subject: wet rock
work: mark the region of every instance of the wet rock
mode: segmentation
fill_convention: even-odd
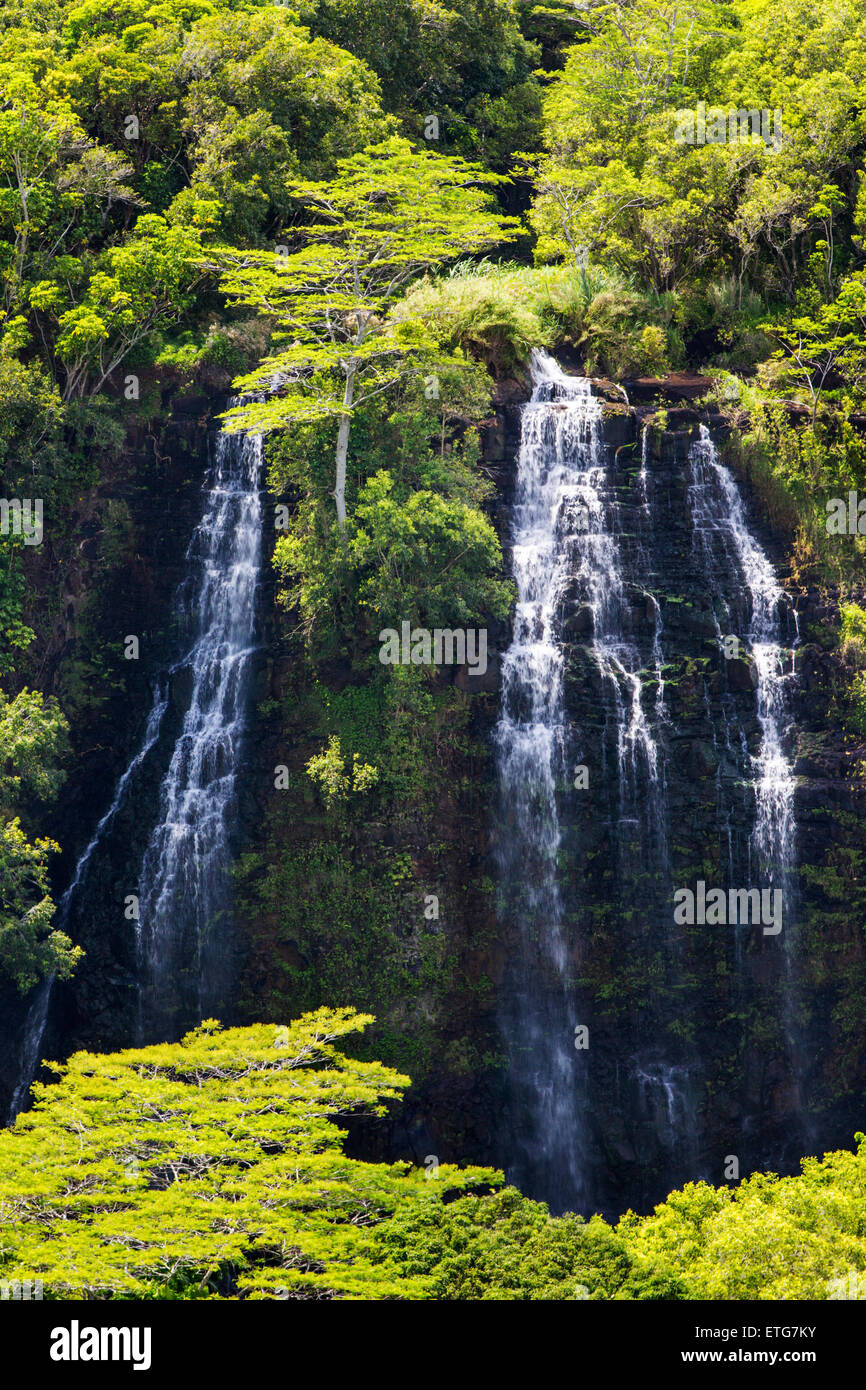
[[[702,778],[713,776],[719,767],[719,755],[713,745],[702,740],[693,740],[690,746],[690,765],[693,775]]]
[[[564,613],[562,621],[562,635],[565,640],[581,637],[586,637],[591,634],[593,626],[593,614],[592,609],[587,603],[572,602]]]
[[[751,691],[757,689],[758,683],[758,676],[754,663],[744,658],[728,658],[725,663],[728,685],[732,691]]]

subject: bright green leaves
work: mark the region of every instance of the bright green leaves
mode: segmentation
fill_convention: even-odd
[[[517,223],[492,211],[487,189],[492,177],[460,160],[414,150],[406,140],[394,138],[340,162],[338,176],[326,184],[296,181],[290,188],[295,199],[307,208],[311,221],[296,230],[303,243],[294,251],[228,255],[222,286],[230,300],[253,306],[275,318],[278,338],[293,339],[290,347],[272,357],[240,384],[249,389],[267,382],[276,370],[298,376],[307,355],[312,373],[337,364],[340,354],[371,362],[387,351],[395,330],[381,318],[409,280],[423,270],[463,255],[477,253],[512,236]],[[368,339],[388,339],[384,345],[368,346]]]
[[[426,627],[472,625],[484,616],[506,617],[513,594],[511,583],[490,577],[500,559],[499,541],[491,524],[478,509],[423,489],[406,496],[396,488],[390,474],[382,470],[368,481],[359,494],[348,552],[348,563],[359,575],[358,593],[360,606],[372,611],[380,628],[398,625],[407,614]]]
[[[534,1202],[510,1187],[481,1199],[469,1196],[444,1205],[432,1202],[403,1207],[380,1231],[383,1248],[406,1274],[432,1277],[431,1295],[437,1299],[482,1301],[499,1300],[601,1300],[616,1297],[626,1284],[632,1264],[623,1242],[599,1216],[587,1222],[572,1214],[553,1219],[544,1203]]]
[[[338,735],[332,735],[325,750],[311,758],[306,765],[306,771],[311,780],[319,786],[328,809],[334,809],[351,794],[366,791],[378,781],[378,771],[374,766],[362,762],[357,753],[350,759],[343,754]]]
[[[46,838],[29,843],[16,818],[0,826],[0,970],[14,981],[20,992],[25,993],[42,978],[55,973],[62,979],[69,978],[83,955],[81,948],[74,946],[66,934],[51,928],[55,907],[49,895],[48,880],[48,855],[59,850],[58,845]]]
[[[429,115],[435,115],[442,144],[468,158],[483,160],[487,167],[505,170],[515,149],[536,148],[540,133],[540,85],[535,75],[539,56],[538,47],[523,35],[523,18],[511,0],[373,0],[298,0],[297,7],[305,24],[363,60],[380,77],[385,109],[396,112],[410,136],[422,137]]]
[[[193,228],[173,225],[153,213],[139,218],[134,237],[105,254],[105,268],[91,275],[84,300],[59,316],[57,352],[67,365],[66,397],[97,394],[113,371],[122,363],[130,351],[162,325],[176,319],[192,302],[194,291],[203,274],[197,263],[200,256],[200,234]]]
[[[258,1297],[327,1295],[354,1298],[420,1297],[429,1285],[424,1278],[402,1278],[376,1245],[376,1227],[408,1202],[441,1201],[441,1195],[497,1180],[491,1171],[443,1168],[435,1186],[405,1164],[373,1165],[343,1156],[341,1132],[332,1122],[344,1114],[381,1113],[386,1102],[398,1098],[409,1079],[379,1064],[348,1059],[334,1044],[373,1021],[348,1009],[319,1011],[285,1027],[266,1025],[224,1031],[210,1021],[175,1045],[164,1045],[105,1056],[78,1054],[62,1069],[58,1084],[36,1088],[36,1106],[0,1137],[0,1271],[5,1279],[27,1269],[54,1296],[67,1297]]]
[[[187,269],[202,237],[226,236],[254,246],[293,216],[296,205],[287,186],[300,176],[327,177],[336,160],[392,133],[397,123],[382,112],[377,79],[358,59],[302,28],[286,8],[266,4],[236,13],[226,3],[126,0],[120,5],[87,4],[67,10],[62,36],[59,31],[0,30],[0,82],[6,101],[0,116],[0,285],[8,315],[19,312],[68,400],[94,397],[131,353],[146,362],[162,329],[195,315],[202,303],[194,288],[202,273],[176,274],[178,261]],[[154,214],[165,215],[163,232],[153,224]]]
[[[352,413],[369,397],[393,389],[419,352],[431,346],[418,322],[390,319],[387,312],[409,281],[424,270],[511,238],[517,224],[492,210],[487,185],[497,180],[463,161],[412,148],[408,141],[395,137],[339,162],[337,177],[327,183],[296,182],[291,191],[312,220],[296,229],[301,246],[269,253],[223,252],[223,290],[231,302],[252,306],[273,318],[279,348],[237,385],[246,391],[269,389],[273,392],[266,400],[245,402],[227,415],[229,427],[263,430],[330,417],[338,418],[334,493],[340,530],[345,528],[346,463]]]
[[[34,108],[32,96],[28,91],[29,100],[7,101],[0,113],[0,237],[5,244],[2,265],[3,299],[8,310],[15,307],[19,302],[32,257],[47,245],[62,196],[57,184],[63,165],[69,162],[74,141],[81,138],[81,131],[68,109],[61,105],[50,117]]]
[[[194,25],[185,42],[184,65],[191,79],[184,102],[186,127],[192,143],[193,186],[213,184],[224,202],[226,234],[234,238],[249,237],[255,245],[266,223],[289,218],[292,199],[285,185],[300,176],[323,178],[332,172],[336,160],[389,135],[395,124],[381,109],[377,79],[357,58],[297,26],[290,11],[271,5],[240,12],[226,9]]]
[[[551,83],[545,103],[549,152],[537,170],[538,193],[532,216],[540,258],[574,257],[576,249],[601,264],[612,262],[657,290],[692,289],[711,267],[717,276],[734,269],[741,292],[747,275],[769,295],[792,299],[804,241],[824,237],[825,283],[833,287],[832,235],[826,235],[822,190],[835,181],[865,139],[862,83],[864,12],[861,0],[849,0],[830,15],[797,1],[740,0],[734,6],[639,3],[593,7],[581,21],[591,37],[570,50],[563,72]],[[751,141],[711,129],[710,114],[755,111],[768,129]],[[709,123],[696,135],[695,111],[702,101]],[[674,121],[691,113],[691,139]]]
[[[563,74],[552,84],[545,103],[549,147],[559,160],[597,166],[626,155],[648,117],[686,104],[708,72],[710,61],[729,41],[723,33],[727,21],[717,6],[702,0],[682,5],[674,0],[638,0],[635,4],[613,3],[590,10],[583,22],[590,35],[589,40],[570,49]]]
[[[321,1009],[290,1024],[224,1030],[210,1020],[176,1043],[105,1055],[77,1053],[50,1086],[35,1086],[36,1105],[0,1136],[0,1272],[5,1279],[43,1279],[46,1295],[63,1298],[247,1298],[289,1297],[491,1299],[821,1299],[831,1296],[835,1280],[866,1270],[866,1139],[858,1134],[859,1149],[805,1159],[799,1177],[759,1174],[728,1188],[689,1183],[643,1219],[629,1212],[613,1229],[600,1218],[555,1217],[511,1188],[477,1196],[502,1182],[495,1171],[439,1165],[425,1174],[402,1163],[373,1165],[344,1156],[340,1116],[380,1113],[401,1095],[409,1079],[376,1062],[346,1057],[340,1042],[373,1020],[350,1009]]]
[[[72,974],[82,953],[65,934],[51,929],[55,909],[48,888],[48,856],[60,848],[46,837],[29,842],[13,809],[25,798],[47,802],[55,798],[65,776],[57,767],[66,750],[67,723],[54,699],[45,700],[38,692],[24,689],[11,701],[0,692],[0,910],[0,968],[24,993],[47,974],[57,973],[63,979]]]
[[[866,375],[866,271],[857,271],[844,279],[835,300],[825,303],[818,302],[811,313],[793,313],[783,321],[761,325],[771,338],[781,345],[773,357],[780,367],[772,374],[777,384],[795,383],[810,401],[813,429],[820,403],[828,381],[834,373],[842,373],[847,390],[855,400],[862,400]]]
[[[55,699],[45,699],[40,693],[24,688],[11,702],[0,691],[0,757],[3,761],[0,777],[0,797],[5,804],[22,790],[45,801],[55,798],[64,779],[64,774],[58,770],[57,763],[66,753],[67,723]]]
[[[802,1175],[780,1178],[770,1174],[756,1174],[735,1187],[715,1189],[703,1183],[687,1184],[681,1192],[675,1192],[648,1217],[639,1219],[627,1214],[617,1228],[637,1268],[675,1279],[681,1288],[680,1297],[695,1299],[824,1299],[830,1296],[832,1279],[866,1269],[866,1144],[859,1135],[859,1149],[854,1153],[843,1150],[802,1161]]]
[[[388,394],[372,398],[355,410],[347,470],[356,499],[342,544],[332,528],[329,494],[333,437],[325,422],[304,425],[273,438],[269,449],[271,486],[277,494],[298,488],[303,496],[275,547],[274,563],[284,587],[281,597],[297,610],[314,659],[340,652],[360,667],[378,659],[378,631],[406,619],[431,626],[480,625],[508,608],[511,587],[501,580],[501,554],[497,536],[480,507],[492,489],[479,466],[478,438],[467,422],[484,418],[488,409],[490,378],[483,368],[447,348],[412,375],[403,377]]]

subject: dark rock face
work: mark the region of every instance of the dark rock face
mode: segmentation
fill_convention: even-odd
[[[73,758],[65,788],[45,830],[64,847],[55,872],[54,899],[59,902],[99,821],[112,803],[119,780],[142,744],[156,680],[176,658],[181,637],[172,621],[172,598],[186,571],[185,557],[190,538],[201,517],[204,484],[213,454],[217,416],[225,397],[181,395],[164,402],[165,420],[160,434],[131,425],[125,447],[104,481],[69,520],[71,533],[108,530],[104,519],[121,507],[129,522],[120,547],[111,552],[76,545],[62,565],[64,587],[77,596],[63,623],[37,624],[47,635],[41,655],[47,675],[45,685],[72,713]],[[135,1038],[137,1003],[135,924],[127,912],[128,897],[137,893],[140,861],[157,813],[159,790],[189,699],[189,671],[183,668],[166,683],[168,704],[159,735],[91,861],[84,889],[62,926],[87,953],[72,981],[55,986],[40,1057],[63,1057],[78,1049],[105,1050],[131,1045]],[[0,1033],[0,1115],[5,1114],[20,1072],[22,1035],[35,991],[26,999],[6,990]],[[74,698],[80,670],[87,672],[95,654],[112,665],[107,690],[91,700]],[[243,844],[245,827],[259,822],[261,806],[250,809],[250,790],[245,781],[239,789],[241,812],[236,844]],[[139,659],[122,658],[126,637],[138,637]]]
[[[700,417],[687,403],[704,392],[688,380],[663,432],[651,432],[647,461],[651,531],[644,530],[635,483],[640,463],[640,420],[613,389],[605,393],[604,438],[623,518],[623,545],[649,547],[651,580],[628,593],[631,627],[643,651],[652,641],[657,603],[663,623],[666,799],[670,869],[663,881],[638,834],[630,844],[616,828],[617,794],[601,690],[588,653],[593,615],[580,592],[565,594],[559,625],[566,655],[565,696],[575,759],[587,766],[592,797],[568,784],[561,788],[562,882],[572,954],[576,1008],[590,1035],[589,1148],[593,1205],[610,1213],[647,1207],[690,1177],[724,1182],[728,1157],[737,1157],[740,1176],[756,1166],[793,1171],[802,1153],[846,1145],[864,1124],[866,1065],[861,1023],[866,995],[866,877],[861,856],[865,747],[837,719],[851,675],[831,646],[839,609],[834,597],[786,583],[801,628],[791,695],[799,857],[799,899],[789,979],[777,944],[755,931],[736,939],[727,927],[674,927],[670,884],[743,883],[755,812],[747,762],[760,740],[753,662],[720,652],[710,593],[694,570],[688,502],[688,451]],[[495,879],[496,787],[491,735],[498,716],[499,662],[510,632],[490,623],[488,672],[454,677],[471,698],[470,734],[481,752],[435,808],[436,856],[427,831],[398,820],[358,828],[357,854],[384,844],[410,854],[417,885],[436,882],[442,889],[442,934],[466,988],[435,1000],[424,1079],[389,1118],[352,1127],[355,1150],[367,1156],[509,1164],[512,1147],[498,1003],[516,949],[488,886]],[[162,480],[154,486],[154,442],[134,433],[115,488],[133,516],[130,545],[106,576],[99,620],[104,637],[142,636],[142,658],[123,667],[119,693],[82,717],[74,730],[79,757],[49,831],[65,846],[56,892],[61,893],[144,729],[152,679],[171,652],[170,600],[197,517],[215,402],[201,400],[177,406],[158,448]],[[75,932],[88,952],[77,978],[59,993],[42,1050],[45,1056],[128,1045],[134,1036],[134,939],[123,909],[152,823],[161,773],[185,703],[179,687],[135,799],[112,829]],[[251,728],[237,839],[260,851],[276,761],[300,768],[314,748],[262,719]],[[525,383],[499,383],[497,412],[483,433],[485,469],[497,486],[491,509],[510,573],[509,528]],[[275,940],[269,920],[241,922],[247,964],[235,1005],[242,1021],[278,1015],[271,1002],[293,948]],[[70,612],[58,626],[48,663],[59,675],[75,653],[79,616],[96,581],[86,568],[69,575]],[[0,1110],[15,1081],[18,1039],[26,1005],[7,990],[0,999]],[[265,638],[257,697],[286,697],[289,661],[275,637],[265,592]],[[789,566],[784,539],[769,534],[753,508],[753,528],[782,576]],[[311,807],[306,822],[288,826],[286,839],[305,844],[320,833]],[[643,674],[644,700],[657,698],[656,674],[649,662]],[[388,1030],[411,1038],[412,1026],[395,1015]],[[630,400],[651,403],[653,390],[639,382]],[[343,996],[327,1002],[354,1003],[349,971]],[[723,420],[706,420],[718,441],[724,438]]]
[[[590,1028],[589,1134],[592,1204],[613,1214],[629,1206],[646,1210],[675,1186],[700,1176],[715,1183],[762,1166],[795,1172],[801,1155],[848,1143],[862,1122],[866,1058],[851,1020],[860,1015],[865,976],[863,901],[843,891],[861,857],[856,818],[864,795],[857,765],[864,752],[831,713],[852,675],[826,644],[839,615],[836,601],[786,585],[799,625],[790,702],[789,750],[797,779],[798,877],[794,918],[785,924],[786,946],[758,929],[674,925],[670,889],[697,882],[737,888],[750,884],[750,843],[756,818],[752,759],[760,743],[755,666],[747,649],[732,658],[721,651],[713,608],[717,597],[694,564],[688,453],[700,416],[676,411],[676,428],[651,433],[647,461],[651,535],[640,535],[634,484],[640,461],[640,420],[623,406],[605,410],[604,445],[614,465],[625,547],[650,547],[650,592],[660,608],[663,630],[664,765],[669,865],[662,876],[641,833],[624,845],[601,689],[588,650],[593,615],[579,594],[565,594],[561,616],[568,724],[594,793],[561,788],[562,882],[573,954],[575,1017]],[[371,1152],[417,1152],[409,1132],[424,1134],[431,1151],[459,1161],[511,1162],[515,1138],[507,1110],[507,1079],[502,1072],[414,1088],[390,1138],[381,1133]],[[479,923],[454,925],[468,969],[484,969],[495,992],[463,1026],[495,1045],[497,1005],[515,949],[506,920],[495,920],[495,947],[473,956]],[[507,453],[519,443],[519,420],[511,393],[488,439],[486,462],[500,486],[497,515],[508,565],[508,521],[514,475]],[[753,532],[783,578],[788,565],[784,539],[769,533],[741,480]],[[638,586],[630,596],[632,630],[644,651],[651,640],[655,609]],[[656,698],[657,685],[649,661],[643,676],[645,702]],[[725,421],[704,416],[718,441],[725,440]],[[485,804],[495,805],[495,783],[487,766]],[[498,827],[488,818],[490,866]]]

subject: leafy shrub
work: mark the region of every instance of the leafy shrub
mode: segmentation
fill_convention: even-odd
[[[534,268],[485,260],[460,262],[448,275],[434,281],[428,278],[411,290],[394,314],[421,317],[446,349],[458,348],[482,357],[500,375],[516,374],[527,363],[532,347],[568,346],[584,354],[586,371],[615,377],[667,370],[670,359],[681,356],[682,344],[673,320],[675,297],[639,291],[618,269],[599,266],[542,265]]]
[[[332,735],[324,752],[311,758],[306,765],[307,774],[321,789],[326,803],[329,808],[346,799],[350,792],[363,792],[375,784],[378,779],[378,770],[373,766],[362,762],[356,752],[348,763],[342,752],[339,737]]]
[[[866,666],[866,610],[854,602],[840,604],[841,627],[840,634],[840,643],[842,655],[848,660],[859,666]]]

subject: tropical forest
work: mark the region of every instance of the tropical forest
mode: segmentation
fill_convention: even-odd
[[[0,35],[0,1302],[75,1303],[126,1321],[135,1302],[545,1301],[691,1304],[760,1303],[866,1300],[866,0],[3,0]],[[77,1322],[50,1356],[77,1359]]]

